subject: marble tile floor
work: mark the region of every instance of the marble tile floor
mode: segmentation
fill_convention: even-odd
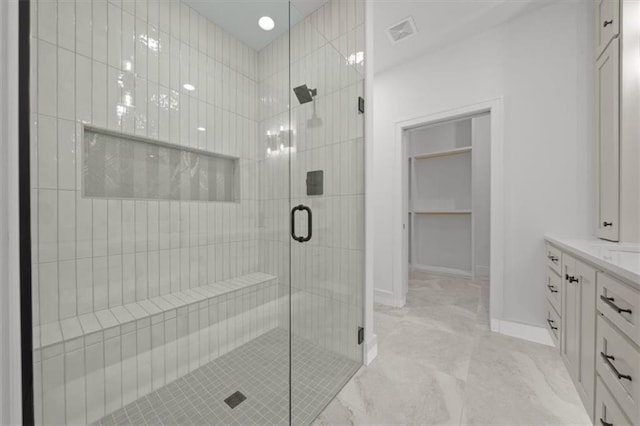
[[[588,425],[590,421],[557,350],[553,348],[489,332],[489,286],[487,280],[473,280],[414,273],[410,280],[406,306],[402,308],[376,306],[375,327],[378,338],[378,356],[370,366],[361,368],[316,420],[314,425],[581,425]]]

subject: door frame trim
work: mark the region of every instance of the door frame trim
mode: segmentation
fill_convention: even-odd
[[[504,282],[505,273],[504,256],[505,236],[504,219],[505,215],[504,192],[504,101],[502,96],[475,103],[429,113],[397,122],[395,126],[395,167],[403,172],[393,174],[394,212],[393,246],[392,297],[394,306],[404,306],[406,302],[406,294],[408,287],[408,233],[403,227],[406,210],[404,199],[404,187],[403,182],[406,169],[404,135],[405,130],[422,125],[448,121],[458,118],[486,113],[490,113],[491,126],[490,209],[490,315],[493,332],[500,329],[494,330],[492,325],[503,318]]]

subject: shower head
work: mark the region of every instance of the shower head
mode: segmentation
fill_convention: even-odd
[[[293,90],[300,104],[304,104],[312,101],[317,94],[317,89],[309,89],[306,84],[304,85],[293,88]]]

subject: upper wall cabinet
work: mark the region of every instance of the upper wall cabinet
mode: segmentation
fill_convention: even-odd
[[[612,40],[619,35],[620,22],[620,0],[598,0],[596,8],[596,39],[597,55],[600,56]]]
[[[597,236],[612,241],[640,242],[640,183],[640,80],[640,20],[640,3],[636,0],[598,0],[596,4],[596,44],[597,52],[595,101],[596,105],[595,130],[597,150]]]
[[[597,61],[596,76],[596,133],[598,152],[598,184],[597,229],[598,237],[617,242],[619,238],[619,141],[619,44],[618,39],[614,39]],[[600,3],[609,3],[605,1]]]

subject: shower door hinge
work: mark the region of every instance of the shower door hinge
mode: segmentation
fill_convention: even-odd
[[[358,97],[358,110],[360,114],[363,114],[365,111],[365,102],[363,97]]]
[[[363,343],[364,341],[364,328],[362,327],[358,327],[358,333],[357,337],[358,339],[358,343],[359,345]]]

